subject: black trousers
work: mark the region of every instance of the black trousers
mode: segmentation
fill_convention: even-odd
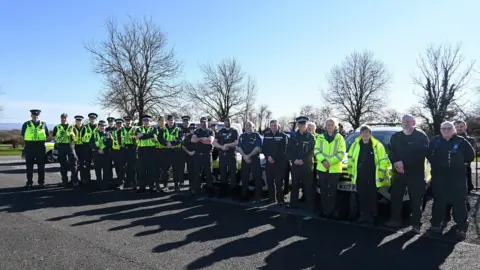
[[[285,159],[278,159],[273,163],[269,163],[267,159],[266,168],[266,173],[269,199],[272,200],[276,198],[276,202],[283,203],[284,201],[284,190],[283,185],[284,187],[285,167],[286,164]]]
[[[237,162],[236,158],[235,153],[231,154],[228,154],[220,153],[219,158],[219,164],[220,178],[221,182],[225,187],[228,183],[228,179],[230,179],[230,185],[229,185],[231,189],[236,188],[237,182],[237,176],[236,178],[237,170]]]
[[[194,180],[195,170],[195,160],[194,156],[191,156],[185,153],[185,159],[187,164],[188,180],[190,184],[191,186]]]
[[[296,207],[298,203],[299,190],[302,180],[304,184],[304,191],[307,203],[309,210],[314,210],[315,200],[315,196],[316,192],[315,192],[313,187],[312,168],[312,163],[307,162],[302,165],[296,165],[292,163],[291,167],[292,173],[292,184],[290,196],[290,202],[291,206]]]
[[[211,153],[195,153],[194,156],[194,172],[193,183],[190,183],[190,189],[198,194],[201,190],[201,177],[200,179],[201,174],[204,174],[206,178],[206,185],[209,189],[213,188],[212,162],[212,158]]]
[[[406,188],[408,188],[408,190],[412,212],[412,225],[419,226],[421,225],[421,216],[422,212],[421,210],[423,197],[425,193],[426,189],[426,184],[423,170],[418,172],[402,174],[394,173],[392,178],[391,195],[391,219],[395,222],[401,223],[401,217],[403,198]]]
[[[356,181],[358,200],[359,198],[359,208],[361,217],[372,218],[377,216],[378,204],[377,206],[378,201],[375,171],[372,173],[358,174],[358,177]]]
[[[337,188],[340,176],[340,173],[332,173],[317,171],[317,180],[320,187],[321,199],[321,205],[322,211],[324,216],[329,217],[336,214],[337,194]]]
[[[252,156],[250,159],[250,163],[248,163],[242,158],[241,176],[242,182],[242,196],[246,196],[248,192],[249,188],[250,172],[254,178],[255,190],[255,199],[261,199],[262,191],[262,172],[260,160],[258,156]]]
[[[459,229],[463,230],[467,230],[467,209],[465,202],[467,195],[467,184],[463,181],[464,177],[463,175],[453,176],[455,175],[441,175],[443,176],[432,178],[432,191],[434,198],[434,202],[432,212],[432,226],[439,226],[445,217],[447,205],[453,206],[453,211],[452,216]]]
[[[94,152],[93,156],[94,158],[96,181],[98,181],[98,183],[102,188],[106,188],[108,185],[112,178],[110,165],[111,163],[111,159],[107,150],[103,154],[97,153],[99,152]]]
[[[144,190],[147,185],[153,190],[155,183],[158,179],[157,174],[157,155],[158,155],[156,147],[138,147],[138,155],[139,169],[138,173],[139,177],[139,189]]]
[[[93,153],[92,149],[89,144],[84,144],[84,150],[83,163],[81,169],[81,174],[83,174],[82,179],[85,181],[83,182],[87,182],[91,180],[91,171],[90,167],[93,159]]]
[[[74,150],[75,148],[75,153],[77,157],[77,179],[79,179],[83,181],[86,178],[84,174],[84,170],[82,170],[82,169],[84,162],[85,157],[85,152],[84,148],[87,147],[83,144],[78,144],[80,145],[75,145]],[[78,177],[78,173],[80,173],[80,177]]]
[[[472,180],[472,171],[471,164],[467,164],[469,165],[466,165],[466,176],[467,182],[468,192],[471,192],[474,188],[474,186]]]
[[[128,186],[136,186],[137,182],[135,177],[136,165],[137,158],[136,147],[135,145],[128,145],[124,148],[125,154],[125,165],[124,170],[126,175],[126,179],[125,184]]]
[[[125,174],[124,170],[126,161],[125,160],[126,156],[125,149],[121,148],[120,150],[111,150],[110,152],[110,156],[113,162],[115,171],[117,177],[115,183],[117,186],[124,184],[125,182],[124,180]]]
[[[157,152],[156,156],[157,160],[156,161],[157,165],[156,172],[157,173],[156,178],[156,183],[161,184],[159,183],[164,183],[164,184],[168,183],[169,178],[168,173],[168,168],[167,170],[163,170],[164,166],[165,168],[169,162],[166,153],[166,149],[158,149],[157,147],[156,152]]]
[[[35,163],[37,166],[38,184],[45,184],[45,156],[46,148],[44,142],[30,142],[26,144],[24,149],[26,165],[26,176],[28,184],[33,184],[33,169]]]
[[[173,181],[176,188],[183,180],[185,166],[184,153],[180,147],[175,149],[166,149],[162,152],[163,157],[160,162],[161,166],[162,175],[161,180],[164,186],[167,187],[169,178],[168,172],[170,168],[172,168],[173,174]]]
[[[284,177],[284,194],[286,195],[290,191],[291,187],[290,188],[291,170],[291,166],[289,161],[287,160],[286,159],[284,166],[285,164]]]
[[[60,165],[60,171],[63,183],[68,183],[68,171],[72,172],[71,173],[71,180],[74,184],[78,182],[77,167],[77,161],[78,161],[75,150],[73,144],[58,144],[58,158]]]

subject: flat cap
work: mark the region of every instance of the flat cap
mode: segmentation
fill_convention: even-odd
[[[77,120],[83,120],[84,118],[84,117],[80,115],[78,115],[74,116],[74,119]]]
[[[88,116],[88,118],[94,118],[94,119],[98,118],[98,114],[94,113],[89,113]]]
[[[189,116],[182,116],[181,119],[183,120],[187,120],[187,121],[191,119]]]
[[[296,118],[296,122],[300,124],[305,124],[308,120],[309,122],[309,118],[304,116],[300,116]]]
[[[33,109],[29,111],[31,112],[31,114],[35,116],[36,116],[40,115],[41,111],[42,110],[37,109]]]

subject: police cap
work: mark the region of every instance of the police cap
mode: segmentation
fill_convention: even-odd
[[[305,124],[308,120],[309,122],[309,118],[304,116],[301,116],[296,118],[296,122],[299,124]]]
[[[106,122],[104,120],[100,120],[98,123],[99,126],[106,126]]]
[[[184,120],[189,121],[190,119],[190,117],[188,116],[182,116],[181,119]]]
[[[75,121],[76,120],[79,120],[80,121],[84,119],[84,117],[80,115],[78,115],[74,116]]]
[[[113,117],[108,117],[107,120],[108,122],[112,122],[116,119]]]
[[[201,117],[200,120],[200,122],[206,122],[207,120],[207,118],[205,117]]]
[[[115,119],[115,123],[118,123],[116,124],[121,123],[125,122],[124,121],[123,119],[119,118],[117,119]]]
[[[41,111],[42,110],[37,109],[33,109],[29,111],[32,113],[30,114],[36,116],[40,115]]]
[[[88,116],[88,118],[93,119],[91,118],[96,119],[98,118],[98,114],[94,113],[89,113]]]
[[[127,116],[122,119],[125,121],[131,121],[132,119],[132,117],[128,116]]]
[[[146,114],[142,116],[142,119],[145,120],[150,120],[151,118],[151,116],[150,115],[146,115]]]
[[[189,129],[195,129],[196,127],[197,126],[193,123],[192,122],[189,126]]]

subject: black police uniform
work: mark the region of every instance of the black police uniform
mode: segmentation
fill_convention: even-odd
[[[400,225],[401,221],[401,213],[404,193],[406,188],[408,189],[412,211],[412,226],[421,226],[421,210],[423,197],[426,190],[425,173],[425,159],[428,152],[429,140],[425,133],[415,128],[411,134],[407,135],[402,131],[394,133],[391,139],[389,157],[392,164],[398,161],[403,161],[405,174],[401,174],[397,172],[394,166],[392,170],[391,205],[391,219],[386,225],[390,227],[396,227]]]
[[[473,161],[475,155],[472,147],[465,138],[455,135],[451,139],[447,140],[438,136],[434,139],[430,145],[428,158],[431,164],[432,184],[432,190],[434,198],[434,203],[432,211],[432,227],[436,228],[440,227],[445,216],[446,205],[450,203],[453,207],[453,216],[454,220],[457,225],[459,230],[465,232],[468,226],[467,221],[467,211],[465,203],[467,192],[467,185],[465,179],[465,163],[469,163]]]
[[[183,133],[181,129],[174,123],[171,127],[167,125],[162,129],[158,131],[157,139],[160,144],[165,147],[160,151],[163,151],[163,158],[160,162],[162,175],[161,180],[163,183],[164,188],[168,188],[168,172],[170,167],[172,167],[173,173],[173,177],[175,189],[177,192],[179,189],[179,185],[183,180],[185,166],[185,162],[184,153],[182,150],[181,146],[183,139]],[[176,135],[174,140],[169,141],[165,138],[166,134],[171,134],[173,133],[176,132]],[[168,148],[167,146],[169,142],[173,148]]]
[[[138,169],[139,181],[138,185],[139,185],[137,192],[141,193],[145,192],[147,184],[149,187],[149,191],[152,192],[154,191],[155,184],[158,178],[157,161],[157,152],[155,146],[141,146],[142,141],[150,139],[156,139],[157,128],[153,126],[149,126],[148,128],[143,127],[136,129],[136,135],[142,134],[142,138],[137,139],[138,147]],[[152,116],[146,115],[142,117],[144,120],[150,120]]]
[[[229,147],[226,151],[219,149],[219,169],[220,175],[222,196],[226,194],[228,184],[228,180],[227,175],[229,175],[230,181],[230,190],[233,195],[233,189],[237,188],[236,187],[237,181],[236,177],[237,169],[236,150],[236,146],[234,147]],[[215,136],[217,143],[222,146],[228,144],[234,143],[239,139],[237,130],[232,128],[222,128]]]
[[[102,189],[106,189],[108,187],[108,183],[111,182],[112,177],[110,152],[112,144],[112,140],[110,137],[111,135],[105,131],[101,131],[97,130],[92,137],[91,147],[93,150],[93,154],[95,169],[96,180]],[[99,153],[99,148],[96,143],[98,142],[104,145],[103,153]],[[105,125],[104,121],[99,121],[99,125]]]
[[[472,180],[472,172],[471,163],[465,164],[466,170],[466,174],[467,182],[468,192],[471,192],[474,188],[474,186]],[[464,133],[462,134],[458,134],[458,136],[465,138],[470,144],[472,147],[476,155],[476,153],[477,147],[475,138],[472,137],[467,135],[468,134]]]
[[[117,176],[115,184],[120,191],[124,188],[125,180],[125,165],[126,161],[125,150],[123,146],[122,129],[120,128],[109,132],[112,136],[112,146],[110,152],[110,157],[112,160],[116,175]],[[123,123],[123,119],[115,119],[115,123]]]
[[[27,187],[32,186],[33,182],[33,170],[34,164],[37,164],[38,184],[43,187],[45,183],[45,155],[46,149],[45,144],[46,140],[25,140],[24,153],[25,154],[26,168]],[[40,127],[44,129],[46,137],[48,138],[49,132],[46,123],[42,121],[27,121],[22,125],[21,136],[24,136],[28,126],[32,125],[36,128]],[[35,109],[30,111],[32,115],[36,116],[40,115],[41,111]]]
[[[126,180],[123,187],[131,187],[136,188],[137,184],[136,177],[135,177],[137,157],[137,153],[135,133],[134,131],[131,136],[129,135],[132,131],[133,127],[129,127],[123,126],[121,130],[125,137],[122,137],[122,141],[124,150],[126,164],[125,165]],[[124,121],[130,121],[133,119],[130,117],[124,117]]]
[[[194,157],[195,163],[195,171],[193,179],[190,183],[190,189],[192,194],[196,194],[200,193],[201,189],[201,184],[200,175],[204,174],[206,178],[206,183],[207,191],[211,197],[213,194],[213,186],[212,163],[212,156],[213,144],[205,144],[201,142],[197,142],[195,147],[196,149]],[[207,138],[214,137],[214,133],[208,126],[204,129],[203,127],[199,128],[194,131],[193,136],[200,138]],[[207,120],[202,117],[201,122]]]
[[[182,131],[185,137],[188,134],[194,132],[190,130],[190,126],[191,124],[186,126],[184,124],[182,127]],[[182,121],[190,121],[191,118],[188,116],[183,116],[181,117]]]
[[[111,134],[112,133],[115,131],[116,131],[116,127],[114,123],[115,119],[114,117],[108,117],[107,120],[108,125],[105,130],[106,132]],[[110,157],[111,162],[110,167],[111,173],[113,177],[113,172],[114,168],[113,159]],[[113,181],[113,178],[112,179]]]
[[[305,131],[303,134],[298,130],[293,134],[292,134],[289,140],[287,152],[287,156],[291,162],[292,182],[290,197],[290,207],[296,208],[298,203],[298,198],[301,181],[304,181],[306,196],[305,195],[309,210],[314,210],[315,201],[314,197],[316,193],[313,189],[308,187],[313,187],[312,166],[313,168],[313,152],[315,144],[315,137],[309,132]],[[306,117],[297,117],[297,123],[306,123],[309,119]],[[295,165],[294,163],[296,159],[304,161],[302,165]]]
[[[194,157],[196,149],[196,144],[191,142],[192,136],[193,136],[193,132],[195,129],[195,124],[190,124],[190,126],[191,132],[186,134],[184,137],[183,144],[183,149],[185,153],[186,160],[187,166],[188,179],[191,185],[193,184],[194,179],[195,165],[194,167],[195,162]],[[191,155],[187,152],[195,152]]]
[[[78,182],[77,167],[77,158],[73,142],[75,138],[73,131],[74,127],[67,123],[55,126],[52,132],[52,136],[56,141],[58,152],[58,158],[60,165],[60,171],[63,185],[67,188],[68,180],[68,171],[72,172],[71,173],[71,180],[73,185],[77,186]],[[64,129],[57,134],[60,128]],[[66,141],[60,141],[63,137]]]
[[[82,173],[82,167],[84,163],[85,155],[85,149],[84,151],[85,146],[81,140],[82,138],[82,134],[84,127],[83,123],[79,126],[75,125],[74,124],[73,131],[75,135],[75,140],[80,142],[79,144],[75,143],[74,150],[75,148],[75,153],[77,157],[77,162],[76,166],[77,170],[77,179],[80,179],[82,182],[86,179],[83,179],[84,175]],[[75,115],[75,120],[81,121],[85,118],[84,117],[79,115]],[[78,177],[78,173],[80,173],[80,177]]]
[[[97,124],[93,124],[88,123],[83,129],[81,135],[82,133],[82,140],[85,136],[88,128],[92,130],[92,134],[90,139],[89,142],[84,142],[84,147],[83,163],[80,169],[81,178],[83,182],[83,184],[87,184],[91,179],[91,166],[93,158],[93,154],[92,143],[94,144],[94,140],[93,136],[98,126]],[[89,119],[97,119],[98,117],[99,116],[95,113],[91,113],[87,115]]]
[[[285,175],[286,153],[288,142],[288,137],[284,132],[280,131],[275,132],[271,131],[264,132],[263,145],[263,151],[266,161],[266,171],[269,199],[273,201],[276,199],[279,204],[283,204],[284,202],[283,180]],[[268,159],[270,157],[273,159],[274,163],[270,163]]]
[[[260,160],[259,155],[261,151],[262,141],[260,135],[256,132],[251,133],[243,133],[239,139],[238,146],[245,155],[249,155],[257,148],[260,150],[255,154],[250,157],[250,163],[247,163],[243,157],[242,158],[241,170],[242,190],[242,199],[245,200],[249,189],[250,172],[254,178],[255,192],[255,200],[259,200],[261,199],[263,183],[262,182],[262,172]]]

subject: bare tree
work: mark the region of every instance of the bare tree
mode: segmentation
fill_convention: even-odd
[[[161,30],[151,19],[144,19],[140,21],[133,19],[121,28],[113,19],[108,20],[106,24],[108,39],[98,44],[85,45],[85,49],[93,55],[94,70],[97,74],[101,74],[107,77],[107,90],[100,94],[101,103],[108,108],[125,113],[134,113],[139,116],[146,113],[157,114],[162,110],[174,107],[180,92],[180,84],[175,81],[182,69],[180,62],[176,60],[173,48],[169,49],[166,35]]]
[[[417,65],[420,70],[422,75],[413,78],[414,83],[422,88],[422,92],[420,102],[422,107],[429,112],[432,123],[431,129],[435,134],[439,134],[441,123],[457,109],[455,103],[464,93],[465,88],[469,81],[470,75],[474,66],[475,60],[465,64],[465,60],[461,53],[461,44],[458,44],[454,47],[448,44],[436,46],[432,45],[427,48],[424,55],[417,60]]]
[[[389,109],[382,110],[380,113],[379,111],[378,115],[372,120],[377,121],[384,123],[398,123],[402,121],[402,115],[396,110],[392,108],[388,108]]]
[[[238,62],[233,58],[231,59],[225,59],[215,66],[209,65],[203,65],[200,67],[204,77],[203,82],[196,85],[189,84],[186,88],[186,92],[189,97],[191,102],[197,104],[202,111],[220,120],[226,117],[233,117],[243,113],[250,108],[250,99],[255,97],[256,91],[256,87],[255,83],[251,78],[246,76]]]
[[[373,53],[369,51],[364,51],[363,53],[355,52],[348,56],[340,66],[336,66],[331,69],[328,78],[329,86],[327,90],[322,91],[323,98],[329,104],[335,108],[342,120],[350,123],[354,129],[360,126],[363,122],[367,121],[384,106],[386,100],[385,96],[391,77],[386,68],[384,63],[375,59]]]
[[[277,120],[280,125],[282,130],[285,131],[290,131],[290,126],[291,118],[286,116],[283,116],[278,119]]]
[[[272,112],[269,109],[268,105],[264,104],[258,108],[258,116],[257,114],[258,122],[258,131],[261,132],[267,128],[268,126],[268,121],[270,120]]]
[[[313,106],[314,105],[305,105],[301,107],[300,111],[300,115],[308,117],[310,121],[314,122],[317,126],[324,126],[325,123],[328,118],[333,117],[333,111],[332,107],[328,106],[323,106],[318,108]]]

